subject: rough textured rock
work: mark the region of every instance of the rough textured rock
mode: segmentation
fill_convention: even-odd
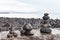
[[[13,26],[13,28],[17,30],[18,29],[19,31],[20,27],[23,27],[25,23],[28,23],[29,20],[29,23],[31,23],[33,27],[33,28],[40,28],[43,21],[42,19],[38,18],[38,19],[35,19],[35,18],[27,18],[26,20],[25,18],[5,18],[5,17],[0,17],[0,29],[1,31],[7,31],[10,26]],[[49,23],[52,25],[51,28],[60,28],[60,19],[49,19]],[[6,25],[8,23],[9,25]],[[11,25],[9,26],[9,25]],[[3,26],[3,27],[2,26]]]

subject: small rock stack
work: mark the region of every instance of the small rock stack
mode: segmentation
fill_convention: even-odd
[[[31,34],[32,27],[30,23],[28,23],[24,25],[23,30],[21,30],[21,35],[30,36],[34,35],[33,34],[32,32]]]
[[[49,22],[49,18],[48,13],[45,13],[43,17],[43,22],[41,26],[42,28],[41,27],[40,32],[41,34],[39,38],[42,40],[53,40],[53,35],[51,33],[51,29],[49,29],[50,25]]]
[[[9,34],[8,32],[7,38],[17,37],[17,35],[13,30],[11,26],[9,29]]]
[[[47,34],[51,33],[51,29],[49,29],[50,25],[49,22],[49,18],[48,13],[45,13],[43,17],[43,22],[41,26],[42,28],[40,30],[41,33],[46,33]]]

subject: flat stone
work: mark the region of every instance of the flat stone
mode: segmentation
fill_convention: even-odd
[[[41,28],[40,31],[42,33],[46,33],[47,34],[51,33],[51,29],[47,28]]]

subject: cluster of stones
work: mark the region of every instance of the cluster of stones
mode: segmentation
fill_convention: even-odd
[[[43,17],[43,21],[44,19],[42,26],[41,24],[42,28],[40,29],[40,33],[44,34],[50,34],[51,33],[51,29],[49,29],[50,24],[49,23],[49,18],[48,13],[45,13]],[[30,23],[27,24],[26,23],[20,32],[22,37],[23,36],[28,37],[29,36],[33,36],[35,34],[31,33],[32,29],[32,27]],[[7,38],[17,37],[17,35],[12,29],[12,27],[8,28],[10,29],[9,34],[8,32]],[[43,36],[41,36],[42,38],[43,40]],[[49,36],[51,35],[47,35]]]
[[[11,40],[16,39],[16,40],[19,39],[19,40],[30,40],[31,38],[30,36],[35,35],[31,33],[32,27],[30,23],[24,25],[23,30],[20,31],[21,34],[21,37],[18,37],[17,33],[16,33],[13,31],[12,27],[9,28],[10,31],[9,32],[7,36],[7,38],[11,39]],[[16,38],[18,38],[16,39]],[[13,38],[13,39],[12,38]]]

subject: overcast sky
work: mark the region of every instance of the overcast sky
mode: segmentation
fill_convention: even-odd
[[[35,12],[33,13],[23,13],[23,14],[21,13],[19,15],[25,15],[25,16],[22,16],[28,18],[27,17],[29,18],[32,17],[37,18],[41,18],[42,17],[45,12],[46,14],[46,12],[50,14],[49,16],[52,18],[59,18],[60,20],[60,0],[0,0],[0,12],[6,12],[4,11],[12,12]],[[4,15],[0,14],[1,15],[3,16],[7,16],[7,14]],[[15,14],[18,18],[18,14],[17,15]],[[12,15],[13,18],[13,15],[11,14],[8,15]],[[28,14],[30,16],[28,16],[27,16]],[[27,14],[26,16],[25,14]],[[21,16],[19,16],[21,17],[23,17]]]

